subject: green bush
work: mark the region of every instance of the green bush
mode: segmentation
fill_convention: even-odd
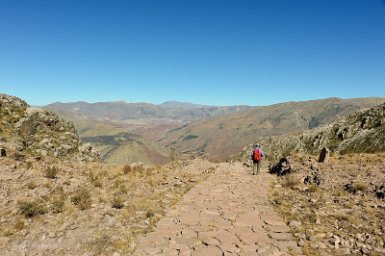
[[[193,134],[191,134],[187,135],[187,136],[183,138],[183,141],[194,139],[199,137],[198,136]]]
[[[32,202],[20,202],[18,206],[20,211],[25,217],[30,218],[38,215],[42,215],[46,213],[47,213],[47,209],[45,205],[45,204],[40,201],[36,201]]]
[[[154,211],[150,209],[150,211],[149,209],[146,213],[146,217],[148,218],[151,218],[155,216],[155,215]]]

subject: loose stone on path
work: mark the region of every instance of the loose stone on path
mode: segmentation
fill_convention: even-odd
[[[189,191],[173,210],[169,211],[165,217],[159,221],[154,232],[148,234],[140,240],[134,255],[138,256],[151,255],[220,255],[267,255],[302,255],[301,250],[290,233],[288,227],[276,213],[269,203],[268,198],[268,192],[274,177],[266,173],[262,173],[257,176],[253,176],[240,165],[221,164],[213,175],[205,181]]]

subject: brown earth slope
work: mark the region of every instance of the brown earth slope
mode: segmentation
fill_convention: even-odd
[[[188,125],[180,129],[169,132],[166,137],[159,142],[168,147],[174,147],[183,153],[207,155],[210,160],[223,160],[227,158],[231,155],[242,150],[245,146],[255,142],[259,138],[309,130],[346,116],[356,111],[382,103],[385,99],[375,98],[345,99],[331,98],[327,99],[299,102],[290,102],[264,107],[258,107],[237,113],[222,116],[208,120],[195,122]]]

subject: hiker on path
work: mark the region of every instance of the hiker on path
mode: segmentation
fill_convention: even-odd
[[[262,158],[265,157],[263,150],[261,148],[259,143],[257,144],[255,144],[251,153],[251,157],[253,164],[253,175],[256,175],[260,173],[260,169],[261,163]]]

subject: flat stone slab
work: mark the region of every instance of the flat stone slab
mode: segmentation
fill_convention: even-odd
[[[282,225],[264,225],[265,229],[271,232],[278,233],[285,233],[290,232],[290,228],[283,223]]]
[[[200,255],[220,256],[225,255],[288,255],[289,251],[301,253],[300,249],[289,232],[289,228],[275,212],[268,200],[268,192],[275,177],[265,173],[255,176],[250,175],[250,169],[246,170],[239,164],[232,165],[228,164],[220,164],[215,173],[202,183],[190,190],[176,206],[168,211],[165,217],[158,222],[155,231],[144,236],[139,242],[137,249],[133,255]]]
[[[293,240],[293,236],[289,233],[269,233],[269,237],[276,240],[283,240],[288,241]]]

